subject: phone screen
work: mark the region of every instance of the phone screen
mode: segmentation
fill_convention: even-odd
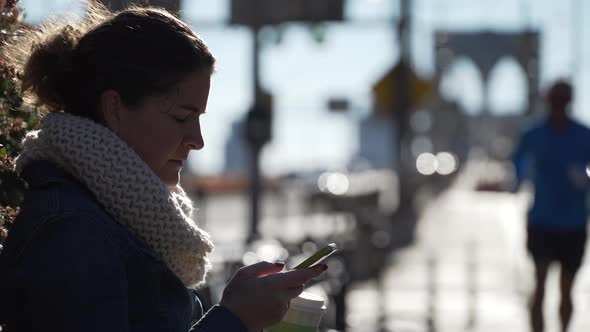
[[[334,253],[338,250],[335,243],[331,243],[319,250],[311,256],[295,267],[293,269],[298,269],[312,267],[316,265]]]

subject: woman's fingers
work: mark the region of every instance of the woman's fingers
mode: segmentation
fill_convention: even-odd
[[[327,268],[327,266],[323,264],[320,264],[311,268],[292,270],[281,273],[270,274],[265,277],[270,284],[278,288],[291,288],[300,286],[308,282],[323,273]]]
[[[293,287],[288,289],[284,291],[284,294],[288,300],[292,299],[298,296],[303,292],[304,288],[303,284],[299,286]]]
[[[250,330],[256,331],[276,323],[283,317],[289,307],[290,300],[298,296],[303,291],[305,283],[318,276],[328,268],[323,263],[315,267],[288,271],[279,273],[284,268],[284,264],[280,263],[261,262],[240,269],[234,276],[225,289],[220,303],[236,314]]]
[[[275,274],[281,271],[284,267],[284,263],[274,263],[264,261],[251,265],[240,268],[236,274],[238,276],[248,278],[257,278]]]

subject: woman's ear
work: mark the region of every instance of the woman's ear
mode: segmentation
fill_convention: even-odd
[[[118,92],[112,89],[107,90],[103,91],[100,97],[99,111],[104,121],[106,126],[114,132],[118,134],[121,116],[120,112],[122,111],[122,101],[120,96]]]

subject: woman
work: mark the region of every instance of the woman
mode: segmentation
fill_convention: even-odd
[[[288,308],[289,300],[301,293],[304,283],[324,272],[326,266],[280,273],[284,264],[264,262],[241,268],[227,285],[220,303],[203,315],[200,302],[188,288],[202,284],[209,267],[208,256],[213,247],[208,235],[191,222],[191,202],[178,184],[180,171],[191,150],[201,150],[204,145],[200,127],[200,116],[205,112],[215,60],[205,44],[187,25],[165,11],[151,8],[130,8],[114,15],[99,7],[92,7],[84,20],[74,25],[47,25],[39,32],[31,32],[7,47],[7,57],[18,65],[25,103],[45,112],[41,130],[27,134],[22,153],[16,162],[16,170],[28,184],[25,200],[0,255],[0,322],[6,331],[257,331],[280,320]]]

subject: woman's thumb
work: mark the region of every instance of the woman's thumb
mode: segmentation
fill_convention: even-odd
[[[243,276],[254,277],[261,277],[272,274],[282,271],[284,267],[284,263],[280,262],[276,263],[266,262],[268,261],[263,261],[258,263],[243,267],[237,272]]]

